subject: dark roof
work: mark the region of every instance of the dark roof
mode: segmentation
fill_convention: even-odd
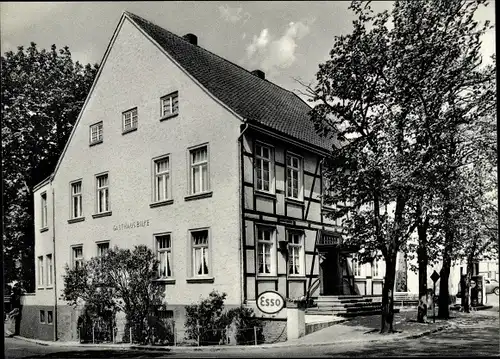
[[[141,28],[165,50],[176,61],[211,93],[235,112],[246,120],[257,123],[323,149],[331,150],[332,141],[319,136],[316,132],[309,115],[311,108],[295,94],[257,76],[237,65],[187,41],[183,38],[172,33],[130,12],[125,12],[131,20]]]

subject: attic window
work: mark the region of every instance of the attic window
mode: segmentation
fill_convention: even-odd
[[[122,113],[123,127],[123,133],[126,133],[137,129],[138,117],[137,107]]]
[[[164,118],[168,118],[178,114],[179,108],[178,93],[177,91],[173,93],[172,93],[161,98],[161,117]]]
[[[97,123],[90,126],[90,145],[91,145],[103,142],[103,123],[102,121]]]

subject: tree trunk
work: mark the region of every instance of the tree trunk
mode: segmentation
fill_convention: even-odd
[[[419,225],[417,228],[419,238],[419,242],[417,254],[418,258],[419,292],[419,303],[417,315],[417,321],[420,323],[425,323],[427,319],[427,303],[428,299],[427,286],[427,269],[428,265],[427,244],[427,228],[423,225]]]
[[[445,246],[443,256],[443,262],[442,267],[440,273],[440,290],[438,304],[439,305],[438,316],[443,319],[449,319],[449,279],[451,264],[451,254],[453,239],[453,234],[450,229],[447,229],[445,236]]]
[[[396,273],[396,267],[397,251],[393,250],[389,250],[386,257],[384,258],[386,262],[386,270],[384,283],[383,287],[382,298],[382,309],[381,328],[380,333],[384,333],[387,325],[389,334],[390,333],[394,332],[393,326],[394,312],[393,293],[395,281]]]

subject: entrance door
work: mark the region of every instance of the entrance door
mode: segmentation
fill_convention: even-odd
[[[341,282],[340,275],[341,277],[339,262],[339,252],[333,249],[330,249],[320,253],[320,257],[324,258],[320,263],[320,281],[321,283],[320,290],[321,288],[320,295],[339,295],[341,291]]]

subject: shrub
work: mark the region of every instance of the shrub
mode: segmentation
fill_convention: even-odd
[[[201,345],[219,344],[225,336],[223,328],[227,325],[227,316],[224,315],[224,301],[227,295],[225,292],[221,294],[214,290],[209,295],[209,297],[203,300],[198,304],[194,304],[186,306],[186,322],[185,320],[186,335],[187,339],[199,339]]]
[[[262,323],[255,315],[253,309],[242,306],[229,310],[226,314],[226,321],[229,325],[233,323],[235,324],[236,334],[236,344],[240,345],[251,344],[255,344],[255,336],[254,327],[258,328],[256,329],[257,338],[257,342],[260,343],[264,342],[264,339]]]

